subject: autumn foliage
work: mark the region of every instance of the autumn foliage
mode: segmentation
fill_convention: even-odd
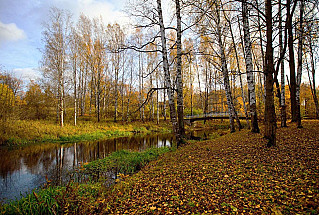
[[[100,207],[102,214],[195,214],[199,213],[212,214],[227,213],[242,214],[317,214],[319,210],[318,206],[319,192],[318,146],[319,142],[319,123],[315,121],[304,121],[304,129],[297,129],[293,126],[278,129],[278,146],[274,148],[266,148],[265,139],[259,134],[254,134],[247,131],[231,134],[212,140],[190,144],[174,152],[167,153],[160,159],[152,163],[135,175],[116,185],[111,193]]]

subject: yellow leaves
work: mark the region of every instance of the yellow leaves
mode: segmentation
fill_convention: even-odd
[[[151,210],[155,210],[158,209],[154,206],[150,207]]]
[[[278,215],[282,215],[282,212],[277,208],[272,208],[272,212],[274,212],[271,214]]]
[[[238,210],[235,206],[231,205],[230,204],[230,208],[235,212],[239,211]]]
[[[162,157],[160,161],[141,172],[136,178],[130,195],[134,197],[134,203],[128,205],[141,214],[153,213],[176,214],[186,214],[191,211],[198,211],[210,214],[218,213],[223,214],[268,214],[281,215],[284,210],[288,214],[306,214],[307,207],[314,207],[318,202],[314,200],[318,196],[314,187],[318,185],[318,181],[314,174],[308,171],[306,177],[299,170],[299,161],[303,164],[304,173],[309,165],[308,149],[307,145],[299,148],[292,144],[295,139],[293,128],[289,127],[285,134],[285,142],[281,142],[280,149],[271,150],[260,146],[264,145],[261,135],[254,135],[249,132],[244,131],[217,139],[198,143],[196,142],[180,148],[173,153]],[[298,158],[295,166],[294,155],[305,156],[307,163]],[[122,208],[121,215],[127,209],[125,205],[115,205]],[[307,140],[304,144],[312,145],[317,144],[316,140],[312,142]],[[316,126],[311,125],[312,133],[316,133]],[[305,134],[300,135],[304,130],[298,133],[301,142]],[[289,163],[284,159],[289,153]],[[281,131],[286,131],[279,128],[279,135],[284,135]],[[125,194],[117,199],[126,199]],[[314,159],[310,162],[318,163]],[[205,150],[208,146],[210,151]],[[296,154],[293,150],[298,150]]]

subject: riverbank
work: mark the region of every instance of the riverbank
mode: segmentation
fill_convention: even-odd
[[[303,121],[304,129],[297,129],[294,124],[288,124],[289,128],[279,128],[277,134],[277,147],[267,149],[266,143],[261,134],[254,134],[246,130],[234,133],[226,133],[215,139],[203,141],[194,141],[176,150],[165,153],[156,160],[151,162],[137,173],[131,176],[121,174],[118,179],[118,183],[110,188],[103,187],[103,180],[96,182],[92,181],[84,184],[70,183],[66,187],[43,190],[39,193],[28,196],[29,200],[19,203],[25,205],[12,205],[18,209],[25,207],[59,208],[60,213],[87,214],[172,214],[201,213],[212,214],[216,213],[273,214],[318,214],[319,210],[319,168],[319,121]],[[90,168],[103,167],[103,162],[93,162]],[[32,205],[27,203],[32,201]]]
[[[105,214],[168,214],[205,213],[209,214],[216,213],[273,214],[319,214],[319,208],[319,121],[303,121],[304,129],[297,129],[294,124],[289,124],[289,128],[279,128],[277,135],[278,140],[277,147],[271,148],[265,147],[266,143],[261,134],[253,134],[247,130],[225,135],[214,140],[198,142],[182,147],[176,151],[165,154],[162,158],[152,163],[135,175],[127,178],[124,182],[117,184],[106,198],[99,198],[100,203],[98,210]]]
[[[95,122],[83,120],[79,120],[77,126],[67,123],[62,128],[54,122],[41,120],[36,121],[30,120],[11,120],[13,121],[0,122],[0,145],[16,145],[40,142],[57,142],[62,143],[77,142],[101,140],[103,139],[129,136],[133,134],[147,134],[153,132],[157,132],[166,133],[171,131],[171,127],[169,122],[161,122],[160,124],[156,124],[156,122],[132,122],[128,123],[124,122]]]

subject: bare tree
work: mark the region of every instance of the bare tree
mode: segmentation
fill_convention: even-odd
[[[58,9],[53,7],[50,12],[49,20],[44,24],[43,39],[45,46],[42,58],[43,75],[53,81],[56,86],[57,90],[58,103],[59,121],[62,128],[64,124],[64,89],[65,79],[67,67],[67,54],[66,52],[68,44],[67,45],[68,40],[67,40],[70,29],[70,14],[66,11]]]

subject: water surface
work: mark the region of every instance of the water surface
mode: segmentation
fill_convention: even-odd
[[[0,201],[8,202],[10,200],[18,198],[36,188],[40,187],[46,183],[46,176],[54,185],[62,184],[69,180],[69,172],[83,163],[89,162],[99,158],[103,158],[112,152],[124,149],[137,151],[141,151],[151,147],[161,147],[165,146],[170,147],[173,140],[173,134],[157,134],[155,135],[125,137],[93,142],[65,144],[64,145],[51,143],[43,144],[36,144],[28,146],[16,147],[0,147]]]

